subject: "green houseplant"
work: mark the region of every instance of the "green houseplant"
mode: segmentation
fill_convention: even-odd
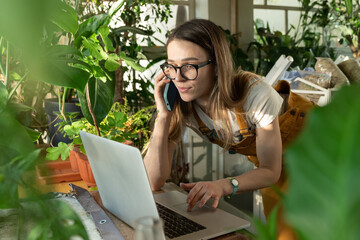
[[[342,34],[342,38],[339,43],[343,43],[346,42],[350,48],[353,54],[353,58],[360,58],[360,2],[355,0],[345,0],[343,1],[332,1],[332,6],[340,26],[343,26]]]
[[[53,204],[40,197],[30,178],[34,180],[34,175],[30,174],[25,180],[23,175],[32,169],[39,160],[40,150],[35,150],[28,132],[15,118],[13,101],[16,92],[20,89],[25,81],[32,80],[70,89],[75,89],[84,96],[86,102],[83,106],[88,107],[90,102],[94,108],[101,97],[96,90],[100,90],[106,83],[110,86],[111,73],[118,65],[119,56],[111,55],[107,48],[98,48],[99,44],[105,44],[101,35],[105,36],[104,40],[108,43],[106,36],[108,33],[106,27],[99,29],[95,33],[87,30],[106,25],[112,13],[120,9],[124,1],[114,4],[108,13],[93,18],[79,28],[73,8],[58,0],[45,1],[41,0],[35,2],[21,1],[22,8],[18,8],[19,2],[5,1],[1,3],[0,14],[0,32],[2,60],[5,59],[5,64],[1,66],[1,70],[4,75],[4,83],[0,83],[0,125],[4,130],[0,138],[1,158],[0,177],[1,185],[0,190],[1,194],[0,203],[1,208],[13,208],[17,215],[16,231],[10,233],[18,238],[22,238],[29,234],[29,239],[47,239],[50,235],[55,236],[59,239],[66,239],[73,235],[78,235],[88,240],[83,226],[78,217],[66,206],[57,202]],[[18,81],[11,83],[9,76],[10,64],[15,52],[21,52],[17,62],[21,64],[24,70]],[[75,45],[59,45],[55,40],[59,31],[65,31],[81,40]],[[25,207],[18,196],[18,184],[39,208]],[[95,123],[90,112],[101,112],[96,117],[102,118],[106,116],[106,109],[95,109],[90,107],[88,118]],[[25,218],[40,224],[33,230],[26,230]],[[125,62],[134,67],[138,66],[132,59],[122,55]],[[76,224],[63,226],[59,223],[69,221]],[[10,220],[6,215],[2,215],[0,222]],[[60,212],[51,210],[57,208]],[[36,215],[32,210],[36,208]],[[89,88],[85,90],[88,83]],[[105,105],[100,103],[100,107]],[[102,55],[105,51],[106,55]]]
[[[309,26],[307,22],[300,19],[301,24],[299,29],[296,29],[292,26],[285,34],[279,31],[271,31],[268,23],[266,27],[260,19],[255,22],[255,27],[257,35],[255,41],[250,43],[247,51],[252,50],[256,52],[256,57],[258,61],[255,68],[255,72],[264,76],[269,72],[272,67],[281,55],[292,56],[294,60],[292,64],[293,66],[297,66],[301,69],[308,67],[313,66],[316,61],[315,57],[329,57],[334,59],[335,57],[334,49],[328,47],[330,40],[322,41],[320,35],[322,34],[313,31]],[[300,28],[302,29],[301,33],[299,33]],[[301,18],[305,18],[303,14]]]
[[[113,104],[111,109],[108,114],[99,125],[100,136],[116,141],[137,147],[141,150],[150,137],[150,131],[148,127],[152,117],[154,108],[153,106],[145,108],[132,114],[129,111],[129,107],[125,99],[124,105],[117,102]],[[84,118],[80,120],[74,121],[73,123],[65,125],[62,130],[73,142],[68,143],[60,142],[57,147],[48,148],[46,158],[48,160],[56,160],[60,158],[63,160],[69,159],[73,170],[78,169],[81,177],[88,186],[95,186],[96,184],[91,171],[81,139],[79,135],[80,130],[88,132],[93,134],[97,134],[97,129]]]
[[[53,81],[52,84],[64,87],[63,93],[60,101],[64,104],[66,96],[66,92],[77,90],[80,101],[81,109],[84,115],[90,122],[96,126],[104,118],[111,107],[114,96],[114,72],[120,65],[119,61],[121,56],[125,62],[138,70],[143,71],[142,67],[134,62],[134,60],[126,56],[120,52],[119,55],[113,53],[114,48],[108,36],[110,31],[108,26],[111,19],[121,8],[125,1],[112,4],[108,12],[90,17],[80,24],[75,32],[74,31],[67,35],[71,40],[68,46],[63,46],[56,45],[52,46],[53,53],[62,56],[65,62],[71,63],[71,70],[76,72],[69,75],[78,79],[77,86],[75,82],[57,81]],[[66,120],[66,115],[62,114],[64,120]],[[63,106],[59,113],[62,113]],[[82,78],[81,82],[78,78]]]
[[[123,22],[123,26],[112,28],[111,37],[116,46],[116,49],[126,53],[126,55],[138,60],[148,60],[147,68],[166,58],[166,52],[164,48],[158,47],[166,44],[154,36],[156,32],[166,34],[163,29],[159,28],[157,23],[166,24],[172,15],[170,7],[171,1],[167,0],[141,0],[139,1],[128,1],[124,6],[125,11],[119,16],[118,21]],[[143,75],[138,74],[133,68],[123,67],[122,69],[118,69],[117,74],[116,83],[120,86],[115,98],[116,101],[123,102],[125,95],[132,111],[137,111],[142,108],[154,104],[153,95],[148,89],[153,88],[152,81]]]
[[[305,0],[300,0],[304,11],[302,15],[304,22],[310,25],[314,25],[321,28],[321,33],[323,41],[330,47],[330,38],[333,38],[332,33],[335,29],[341,34],[340,40],[340,44],[347,44],[351,51],[354,58],[360,57],[359,43],[360,31],[359,23],[360,5],[359,1],[353,0],[346,0],[342,1],[332,0],[315,1]]]
[[[39,194],[34,181],[33,167],[39,161],[40,150],[35,150],[32,138],[24,125],[17,120],[18,107],[29,110],[31,106],[18,105],[15,101],[21,84],[29,79],[36,79],[35,75],[43,70],[39,56],[42,54],[40,44],[42,37],[44,24],[53,21],[61,21],[61,15],[55,14],[47,14],[58,7],[57,1],[50,1],[2,1],[0,9],[0,34],[2,43],[6,43],[6,48],[1,49],[2,60],[6,59],[5,64],[1,70],[4,77],[0,83],[0,127],[2,131],[0,139],[0,208],[1,214],[0,221],[2,238],[29,239],[50,239],[53,235],[53,239],[67,239],[76,235],[88,240],[87,233],[78,216],[67,204],[59,201],[50,201]],[[9,77],[15,72],[13,66],[9,63],[15,63],[27,67],[24,71],[18,71],[20,77],[17,81]],[[19,188],[23,190],[23,198],[19,198]],[[42,11],[45,7],[50,12]],[[70,222],[74,224],[64,224]],[[5,222],[7,227],[3,227]],[[5,49],[5,56],[3,51]]]
[[[149,125],[153,114],[154,106],[147,107],[132,114],[129,111],[129,107],[126,100],[124,105],[117,102],[114,103],[108,114],[99,125],[100,132],[100,136],[119,142],[131,141],[133,145],[137,147],[141,150],[150,137],[150,131],[147,126]],[[60,157],[63,161],[68,158],[73,147],[78,145],[84,153],[84,149],[79,134],[80,130],[88,132],[93,134],[97,134],[97,129],[84,118],[65,125],[61,131],[73,140],[70,144],[62,143],[57,147],[52,147],[47,149],[47,160],[56,160]]]
[[[77,62],[73,65],[78,67],[86,72],[90,73],[84,92],[77,91],[80,101],[81,109],[86,119],[95,126],[104,118],[111,107],[114,97],[117,102],[114,92],[119,77],[128,70],[134,77],[136,72],[141,72],[146,69],[139,64],[139,60],[145,58],[140,46],[136,42],[136,36],[142,35],[147,36],[150,46],[155,45],[150,40],[153,30],[142,27],[137,22],[140,17],[141,11],[135,10],[146,4],[150,3],[155,5],[155,14],[161,16],[161,19],[167,20],[169,9],[169,2],[155,1],[149,1],[133,2],[124,1],[120,2],[115,2],[103,12],[90,17],[80,24],[76,33],[69,37],[74,40],[69,44],[79,50],[80,55],[72,60]],[[133,90],[137,89],[136,85],[140,84],[146,93],[143,101],[151,104],[150,98],[151,94],[148,91],[148,87],[152,84],[144,79],[139,80],[133,84]],[[125,25],[112,30],[109,26],[110,22],[119,15]],[[122,89],[117,89],[120,93],[128,86],[125,84]],[[150,65],[161,59],[152,60]],[[122,66],[122,62],[125,62],[128,67]],[[164,5],[165,10],[161,10],[161,5]],[[61,101],[64,102],[64,96]],[[138,110],[141,108],[132,108]],[[69,89],[65,88],[64,92]],[[134,17],[130,16],[134,13]],[[134,102],[130,99],[130,103]],[[97,131],[98,136],[100,131]]]

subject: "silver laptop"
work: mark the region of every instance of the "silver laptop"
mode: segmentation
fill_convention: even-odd
[[[146,216],[151,216],[159,218],[159,212],[164,221],[166,239],[184,239],[188,240],[193,239],[208,239],[251,226],[249,222],[245,220],[219,209],[214,209],[206,205],[202,208],[195,207],[191,212],[187,212],[186,194],[176,191],[153,194],[150,186],[145,168],[140,151],[137,148],[107,139],[95,135],[80,131],[80,135],[85,148],[104,207],[120,219],[132,227],[135,227],[135,222],[138,218]],[[163,211],[179,214],[188,219],[184,225],[190,225],[193,229],[181,231],[171,231],[175,229],[167,224],[167,220],[162,214]],[[176,220],[177,226],[181,222]]]

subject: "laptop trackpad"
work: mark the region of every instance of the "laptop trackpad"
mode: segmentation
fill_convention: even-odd
[[[181,204],[173,205],[172,207],[179,211],[184,212],[193,216],[201,214],[205,212],[211,212],[215,211],[215,209],[208,206],[206,204],[201,208],[198,207],[198,204],[196,204],[190,212],[187,211],[188,205],[187,203],[183,203]]]

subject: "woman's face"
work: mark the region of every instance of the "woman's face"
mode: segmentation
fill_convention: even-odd
[[[213,88],[215,75],[214,68],[214,64],[212,63],[198,69],[198,76],[193,80],[187,80],[181,76],[180,71],[181,70],[177,70],[176,76],[174,82],[178,90],[183,101],[188,102],[195,100],[200,106],[205,107],[208,101],[212,88]],[[179,67],[185,64],[193,64],[198,65],[208,61],[210,59],[208,55],[205,50],[201,47],[189,41],[175,39],[170,42],[167,47],[168,63],[176,67]]]

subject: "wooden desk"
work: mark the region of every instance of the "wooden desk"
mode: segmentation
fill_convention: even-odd
[[[53,192],[68,193],[72,190],[71,189],[69,185],[69,182],[61,182],[61,183],[43,184],[42,183],[40,189],[42,193]],[[73,181],[75,182],[71,182],[71,183],[87,190],[89,190],[88,186],[86,185],[84,181]]]
[[[108,215],[122,234],[126,240],[130,240],[134,239],[134,230],[128,225],[115,216],[111,213],[104,209]],[[246,230],[240,230],[240,231],[224,235],[220,237],[214,238],[217,240],[253,240],[254,236]],[[66,181],[62,183],[48,184],[41,186],[43,193],[50,192],[57,192],[68,193],[72,190]],[[163,191],[181,190],[183,190],[173,183],[168,183],[164,186]],[[100,196],[98,191],[89,191],[90,193],[99,204],[99,205],[103,207]],[[83,188],[88,189],[87,185],[82,181],[71,182],[71,183]]]

